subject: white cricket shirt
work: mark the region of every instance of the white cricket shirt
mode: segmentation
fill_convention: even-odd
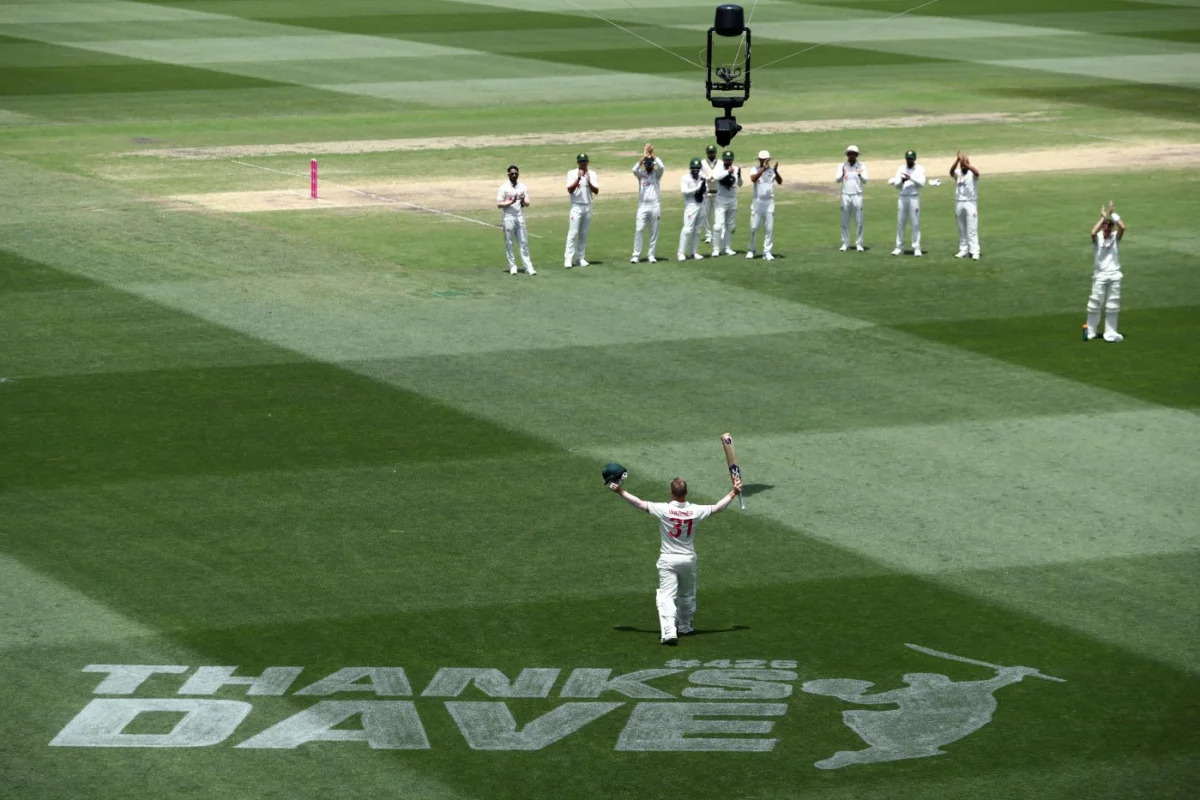
[[[639,161],[633,168],[633,174],[639,179],[639,204],[658,204],[661,200],[660,182],[664,171],[664,163],[656,157],[654,161],[654,167],[652,171],[645,170],[643,162]]]
[[[712,193],[716,191],[715,174],[717,168],[723,163],[719,160],[709,160],[706,158],[702,160],[701,171],[701,177],[705,179],[708,185],[708,192]]]
[[[714,174],[714,179],[716,182],[716,192],[718,200],[736,200],[737,196],[737,188],[743,185],[743,180],[740,166],[734,165],[727,169],[722,161],[718,166]],[[736,180],[732,186],[727,187],[719,182],[724,178],[730,174],[733,174]]]
[[[926,184],[926,175],[923,166],[916,164],[910,169],[905,162],[899,167],[891,182],[900,188],[899,197],[918,197],[922,186]],[[910,179],[902,182],[902,177],[906,173]]]
[[[694,204],[700,202],[704,200],[697,201],[694,194],[705,182],[703,176],[693,178],[690,171],[683,174],[681,181],[681,192],[684,196],[685,204]]]
[[[713,514],[714,505],[697,505],[686,502],[681,503],[674,501],[668,503],[647,503],[647,513],[659,519],[661,543],[660,553],[664,555],[695,555],[694,538],[696,523]]]
[[[969,170],[964,170],[956,169],[952,173],[956,180],[955,197],[955,202],[973,202],[977,201],[977,180],[975,175]]]
[[[1111,236],[1105,237],[1102,231],[1097,233],[1093,244],[1094,250],[1094,278],[1120,279],[1122,275],[1119,259],[1119,243],[1115,229]]]
[[[859,161],[852,165],[848,160],[835,171],[835,181],[842,183],[842,195],[862,195],[865,183],[868,179],[868,171],[866,165]]]
[[[761,173],[757,182],[753,183],[753,201],[757,203],[773,201],[776,182],[775,183],[776,172],[773,167],[767,166]]]
[[[514,197],[523,197],[528,201],[529,195],[526,185],[519,181],[515,186],[511,182],[507,181],[501,185],[497,195],[497,204],[506,202]],[[503,216],[523,217],[523,209],[520,199],[518,201],[502,209]]]
[[[589,188],[589,184],[598,189],[598,176],[594,170],[589,169],[585,179],[580,181],[575,191],[571,193],[571,205],[592,205],[592,192]],[[566,186],[571,186],[579,176],[579,169],[573,169],[568,172],[566,178]]]

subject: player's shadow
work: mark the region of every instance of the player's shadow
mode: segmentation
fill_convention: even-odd
[[[742,492],[744,496],[753,496],[770,490],[774,488],[774,485],[756,483],[754,484],[747,484],[743,485]]]
[[[745,630],[749,630],[751,626],[741,625],[733,625],[729,627],[721,629],[696,629],[692,635],[702,635],[734,632]],[[614,626],[614,631],[633,633],[660,634],[659,628],[649,629],[645,629],[632,626]]]

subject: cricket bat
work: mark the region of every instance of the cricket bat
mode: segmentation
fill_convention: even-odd
[[[734,443],[731,434],[727,432],[721,435],[721,439],[727,462],[732,483],[734,478],[741,478],[741,472],[737,460]],[[745,511],[745,505],[743,496],[739,493],[738,497],[740,509]]]

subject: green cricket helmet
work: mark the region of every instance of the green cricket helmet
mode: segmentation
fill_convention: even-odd
[[[692,158],[688,167],[692,170],[696,170],[701,169],[702,165],[702,159],[698,158]]]
[[[613,483],[619,483],[625,479],[628,474],[624,467],[620,464],[615,462],[611,462],[606,464],[602,471],[602,476],[606,485]]]

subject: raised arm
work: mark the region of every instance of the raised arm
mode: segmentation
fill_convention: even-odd
[[[1102,204],[1099,218],[1092,228],[1090,235],[1092,240],[1095,241],[1100,230],[1106,218],[1106,207]]]
[[[1118,241],[1122,239],[1125,232],[1125,226],[1123,220],[1115,211],[1113,200],[1110,200],[1108,206],[1109,215],[1117,229],[1116,238],[1117,236]]]
[[[608,488],[619,496],[632,506],[641,511],[647,511],[647,502],[637,497],[626,490],[618,483],[608,483]]]
[[[962,159],[962,155],[961,151],[957,151],[956,158],[952,164],[949,171],[949,175],[952,177],[956,177],[956,172],[960,164]]]
[[[781,175],[779,171],[779,164],[776,160],[773,167],[774,171],[774,180],[776,184],[782,184],[782,179]]]
[[[742,483],[740,477],[733,478],[733,487],[730,492],[718,501],[713,507],[713,514],[719,513],[729,506],[733,499],[742,492]]]

